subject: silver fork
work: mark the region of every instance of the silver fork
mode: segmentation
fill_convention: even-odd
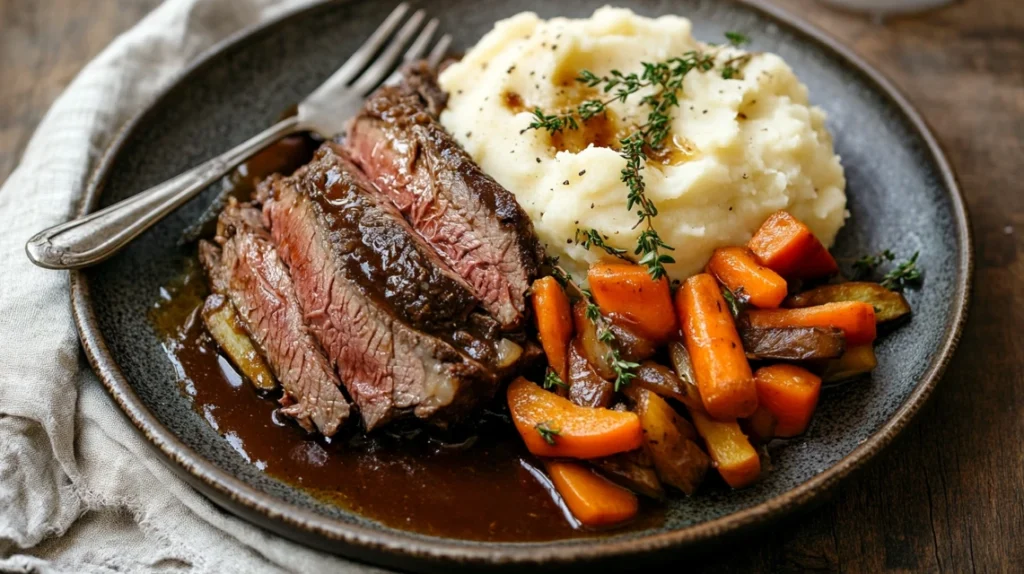
[[[297,114],[281,121],[228,151],[173,178],[99,211],[48,229],[32,237],[26,245],[27,256],[37,265],[53,269],[77,269],[97,263],[111,256],[134,238],[256,153],[282,138],[300,132],[314,132],[325,137],[331,137],[343,131],[347,120],[359,110],[365,97],[383,82],[397,80],[399,59],[405,62],[421,59],[427,52],[439,22],[432,18],[424,27],[425,11],[419,10],[406,20],[409,5],[402,2],[370,37],[345,63],[298,106]],[[445,33],[429,52],[428,60],[434,67],[443,59],[452,39]]]

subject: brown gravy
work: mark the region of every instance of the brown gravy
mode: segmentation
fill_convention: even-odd
[[[203,326],[199,311],[207,291],[206,281],[197,261],[193,260],[180,280],[163,288],[149,315],[176,370],[182,392],[190,398],[194,408],[244,458],[270,476],[301,489],[318,498],[396,528],[433,535],[485,541],[537,541],[592,536],[600,533],[574,528],[539,469],[539,462],[528,454],[511,423],[499,412],[486,412],[471,430],[443,438],[418,427],[385,430],[368,437],[350,428],[329,439],[307,435],[298,426],[276,413],[276,397],[263,396],[220,354]],[[649,528],[663,522],[661,509],[644,501],[640,515],[627,528]],[[257,176],[250,167],[244,180]],[[274,147],[260,155],[274,155]],[[266,164],[281,165],[264,157]]]

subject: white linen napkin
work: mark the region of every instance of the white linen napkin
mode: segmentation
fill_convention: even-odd
[[[85,573],[138,572],[251,573],[273,571],[316,572],[380,572],[287,541],[225,513],[173,475],[120,412],[83,359],[70,311],[67,273],[34,268],[25,255],[24,244],[33,233],[72,217],[91,171],[118,130],[199,54],[238,30],[302,5],[309,0],[169,0],[115,41],[80,73],[42,120],[19,165],[0,189],[0,572],[66,572]]]

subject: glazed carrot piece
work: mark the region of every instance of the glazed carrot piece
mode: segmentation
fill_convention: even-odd
[[[529,451],[538,456],[575,458],[598,458],[639,448],[643,441],[642,428],[638,416],[633,412],[579,406],[523,378],[519,377],[508,386],[507,398],[511,416]]]
[[[709,454],[722,478],[733,488],[742,488],[754,482],[760,474],[761,466],[758,454],[735,420],[726,422],[711,419],[707,414],[695,409],[690,409],[691,416],[698,432],[703,438]]]
[[[588,281],[595,301],[604,313],[621,317],[630,323],[642,334],[651,339],[663,341],[676,332],[677,327],[668,280],[664,277],[654,281],[645,267],[629,263],[615,262],[602,262],[592,265],[588,273]]]
[[[778,211],[768,218],[750,240],[748,246],[764,265],[787,278],[807,279],[834,274],[839,270],[834,259],[825,247],[813,234],[808,227],[786,211]]]
[[[633,493],[601,476],[589,468],[577,463],[557,461],[546,461],[546,467],[552,482],[570,511],[583,525],[592,527],[616,524],[633,518],[638,512],[638,499]]]
[[[777,308],[788,295],[787,283],[779,274],[760,264],[751,251],[743,247],[726,247],[715,250],[707,266],[707,270],[732,292],[745,294],[751,304],[759,308]]]
[[[761,368],[755,374],[755,378],[760,404],[771,412],[777,421],[774,434],[780,437],[790,437],[802,434],[808,426],[818,401],[822,382],[820,378],[807,370],[797,366],[788,364],[778,364]]]
[[[777,435],[775,431],[778,422],[774,414],[762,402],[751,416],[741,421],[741,427],[747,435],[752,444],[764,444],[768,442]]]
[[[752,373],[730,311],[722,295],[717,281],[710,274],[698,274],[686,280],[677,293],[676,302],[684,337],[684,342],[691,359],[697,386],[705,409],[713,418],[725,420],[750,416],[757,407],[757,396]]]
[[[532,303],[540,340],[546,356],[550,365],[563,381],[568,381],[568,347],[573,334],[573,318],[571,313],[569,300],[560,284],[554,277],[547,276],[534,281],[532,288]]]
[[[769,309],[748,311],[746,317],[752,327],[776,328],[781,327],[833,327],[843,331],[847,344],[853,346],[871,343],[876,337],[876,322],[874,308],[869,303],[852,302],[838,302],[796,309]]]

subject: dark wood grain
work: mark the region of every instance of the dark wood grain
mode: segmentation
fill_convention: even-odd
[[[1024,3],[1019,0],[971,0],[918,16],[890,19],[880,25],[864,17],[831,10],[813,0],[778,0],[785,7],[802,15],[851,47],[892,79],[921,110],[947,151],[968,198],[976,241],[977,274],[971,315],[960,348],[945,377],[917,420],[870,466],[845,483],[827,503],[734,547],[726,560],[708,559],[701,565],[710,572],[879,572],[883,571],[1024,572],[1024,339],[1016,329],[1024,324],[1024,196]],[[158,2],[151,0],[0,0],[0,180],[11,171],[41,115],[78,70],[120,31],[129,26]]]

